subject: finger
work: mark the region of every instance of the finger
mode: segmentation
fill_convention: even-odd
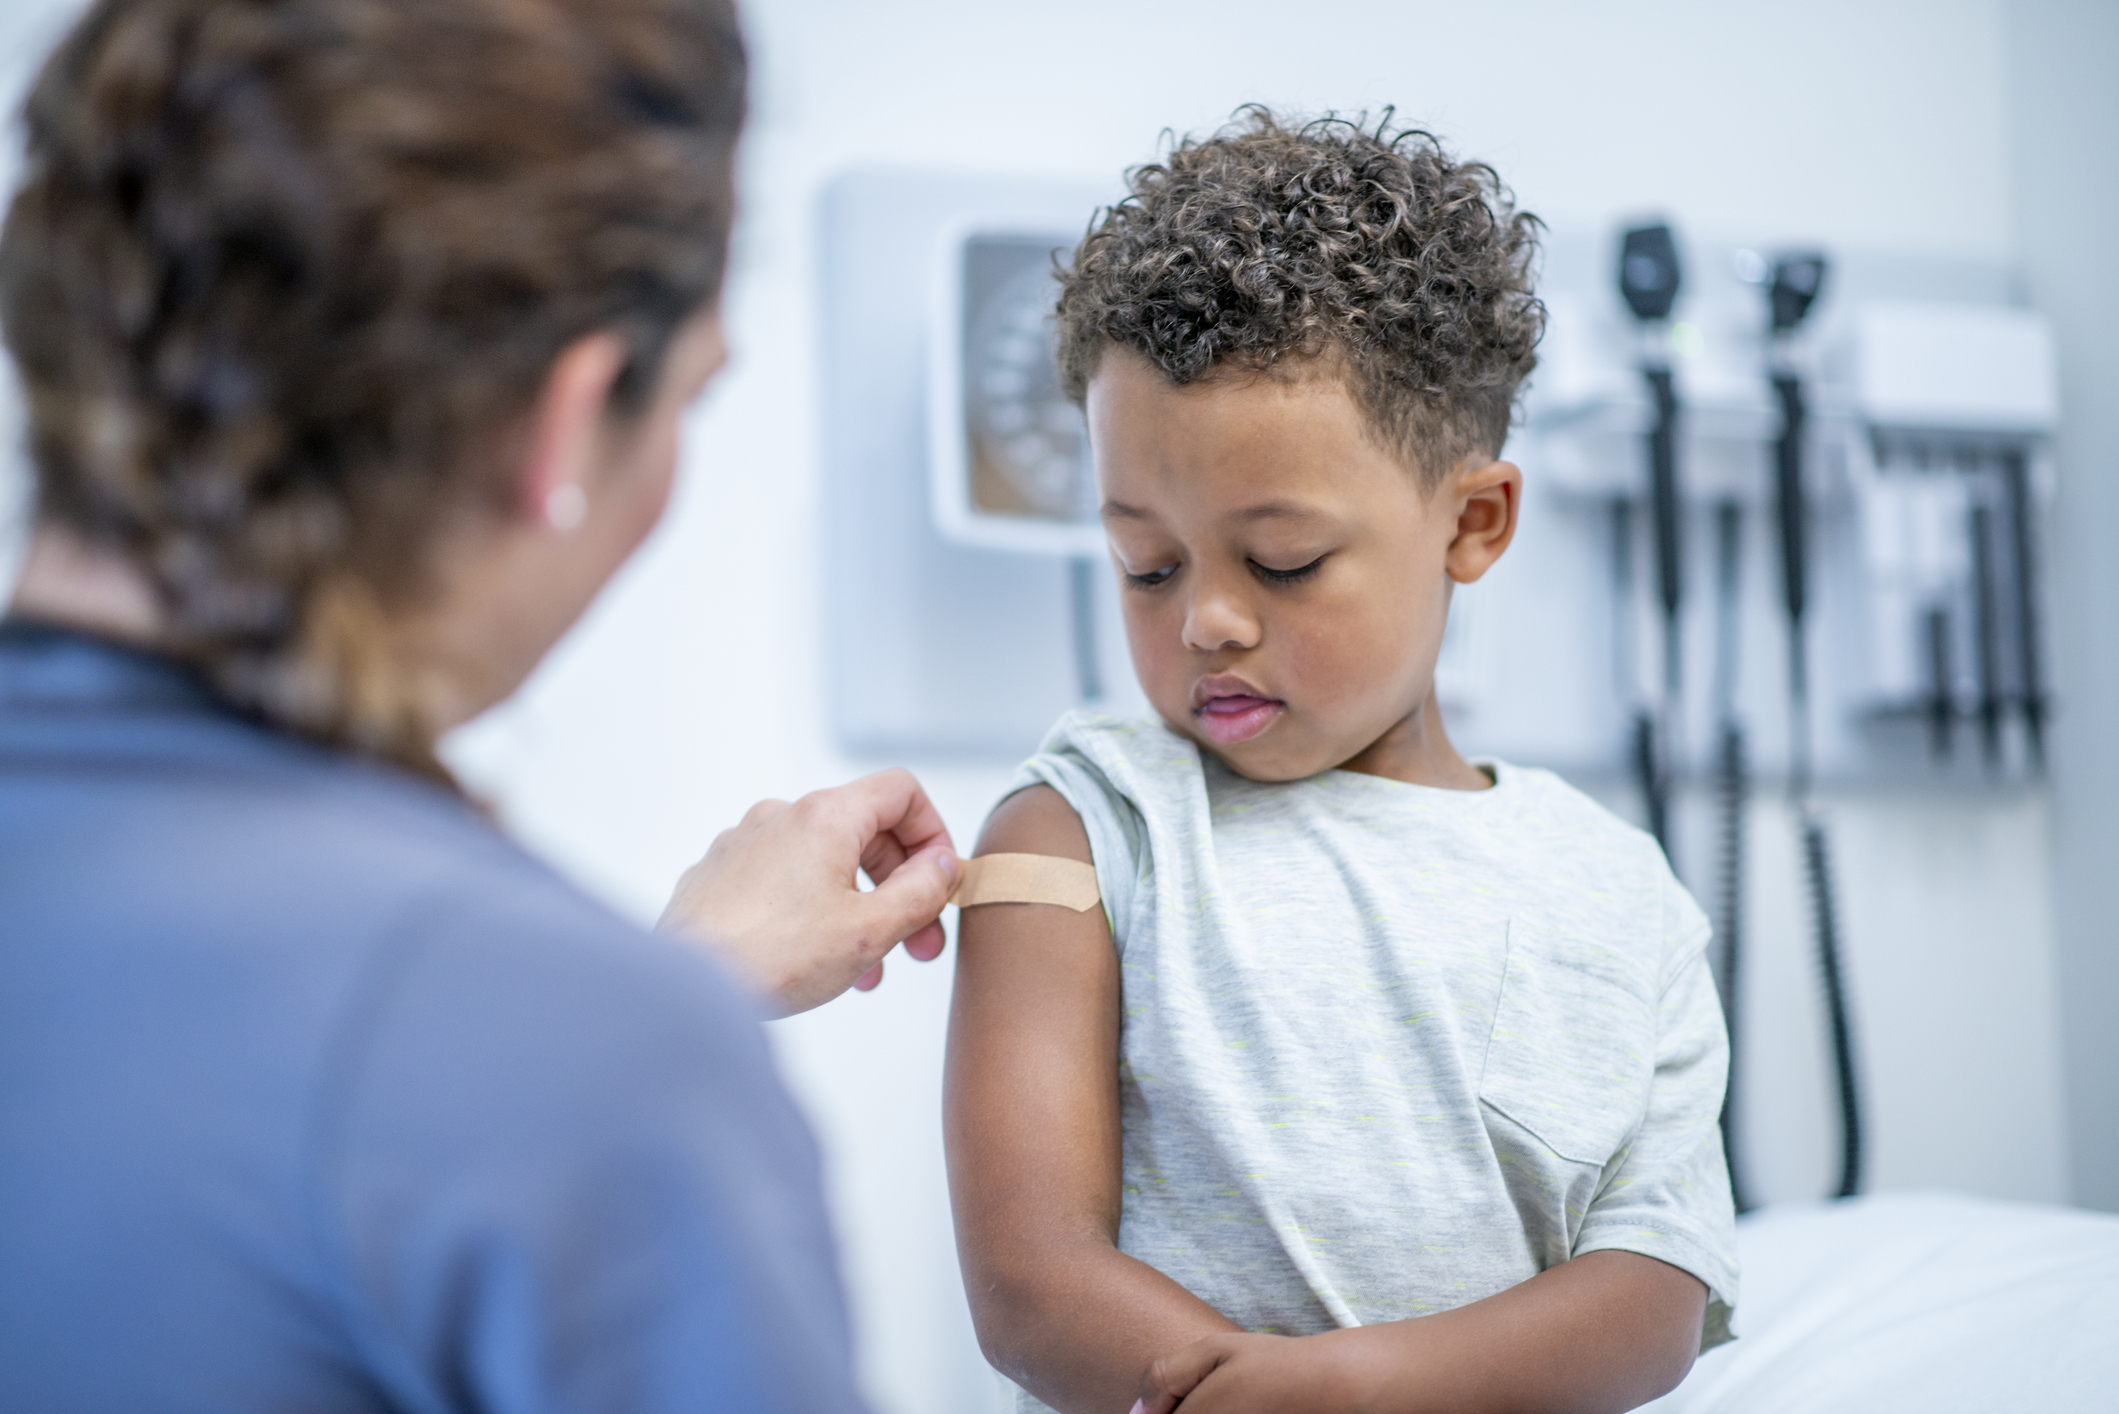
[[[864,841],[884,832],[894,836],[908,854],[916,853],[937,841],[953,850],[953,843],[937,809],[911,772],[898,768],[862,778],[833,792],[847,808],[855,811]]]
[[[936,845],[907,860],[869,892],[854,896],[854,906],[860,915],[861,931],[865,937],[894,944],[937,922],[961,875],[960,867],[947,845]]]
[[[862,974],[853,984],[855,991],[868,992],[879,986],[883,976],[883,963],[879,961]]]
[[[942,925],[937,921],[922,928],[905,938],[902,945],[905,952],[917,961],[930,962],[940,955],[944,948],[946,939]]]
[[[1231,1353],[1221,1340],[1209,1336],[1152,1361],[1143,1376],[1136,1408],[1142,1414],[1170,1414]]]
[[[861,867],[873,883],[881,883],[911,854],[895,836],[886,832],[875,836],[870,840],[861,858]]]

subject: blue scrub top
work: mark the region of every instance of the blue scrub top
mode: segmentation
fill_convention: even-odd
[[[847,1324],[810,1136],[777,1079],[753,1004],[698,950],[630,927],[512,846],[445,789],[302,742],[228,712],[179,668],[87,637],[19,623],[0,624],[0,1407],[40,1411],[307,1411],[856,1411]]]

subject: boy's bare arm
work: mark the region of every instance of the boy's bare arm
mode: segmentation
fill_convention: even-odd
[[[1140,1390],[1144,1414],[1168,1414],[1183,1400],[1183,1414],[1510,1414],[1619,1414],[1669,1391],[1691,1369],[1707,1298],[1706,1287],[1689,1273],[1640,1254],[1600,1250],[1575,1258],[1483,1301],[1421,1318],[1296,1338],[1243,1334],[1211,1336],[1153,1362]]]
[[[960,1261],[981,1346],[994,1366],[1064,1414],[1127,1414],[1151,1360],[1236,1326],[1161,1273],[1117,1250],[1121,1168],[1117,1060],[1120,1006],[1118,959],[1102,909],[1079,913],[1052,904],[992,904],[962,911],[945,1083],[945,1134]],[[1057,792],[1039,785],[1008,798],[988,822],[977,852],[1044,854],[1090,862],[1089,843],[1077,816]]]

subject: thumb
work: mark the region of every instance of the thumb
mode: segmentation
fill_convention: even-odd
[[[961,867],[953,852],[945,846],[934,846],[907,859],[874,889],[858,896],[865,930],[869,936],[887,938],[892,945],[937,920],[961,878]]]
[[[1141,1393],[1131,1414],[1171,1414],[1230,1354],[1227,1343],[1218,1337],[1208,1336],[1152,1361],[1143,1376],[1140,1387]]]

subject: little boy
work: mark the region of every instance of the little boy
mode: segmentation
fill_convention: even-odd
[[[1736,1280],[1731,1200],[1717,1132],[1727,1041],[1704,955],[1709,928],[1653,843],[1544,771],[1468,763],[1449,744],[1431,681],[1454,584],[1476,581],[1506,550],[1515,529],[1522,475],[1498,456],[1542,323],[1529,283],[1535,230],[1486,166],[1456,163],[1426,135],[1331,121],[1290,129],[1260,112],[1133,175],[1132,194],[1085,237],[1058,302],[1062,373],[1086,411],[1133,660],[1159,722],[1074,712],[1060,723],[988,823],[980,851],[1057,855],[1094,864],[1103,910],[1005,903],[965,911],[951,1030],[946,1125],[962,1264],[983,1349],[1036,1408],[1084,1414],[1375,1411],[1630,1408],[1673,1387],[1700,1349],[1725,1339]]]

